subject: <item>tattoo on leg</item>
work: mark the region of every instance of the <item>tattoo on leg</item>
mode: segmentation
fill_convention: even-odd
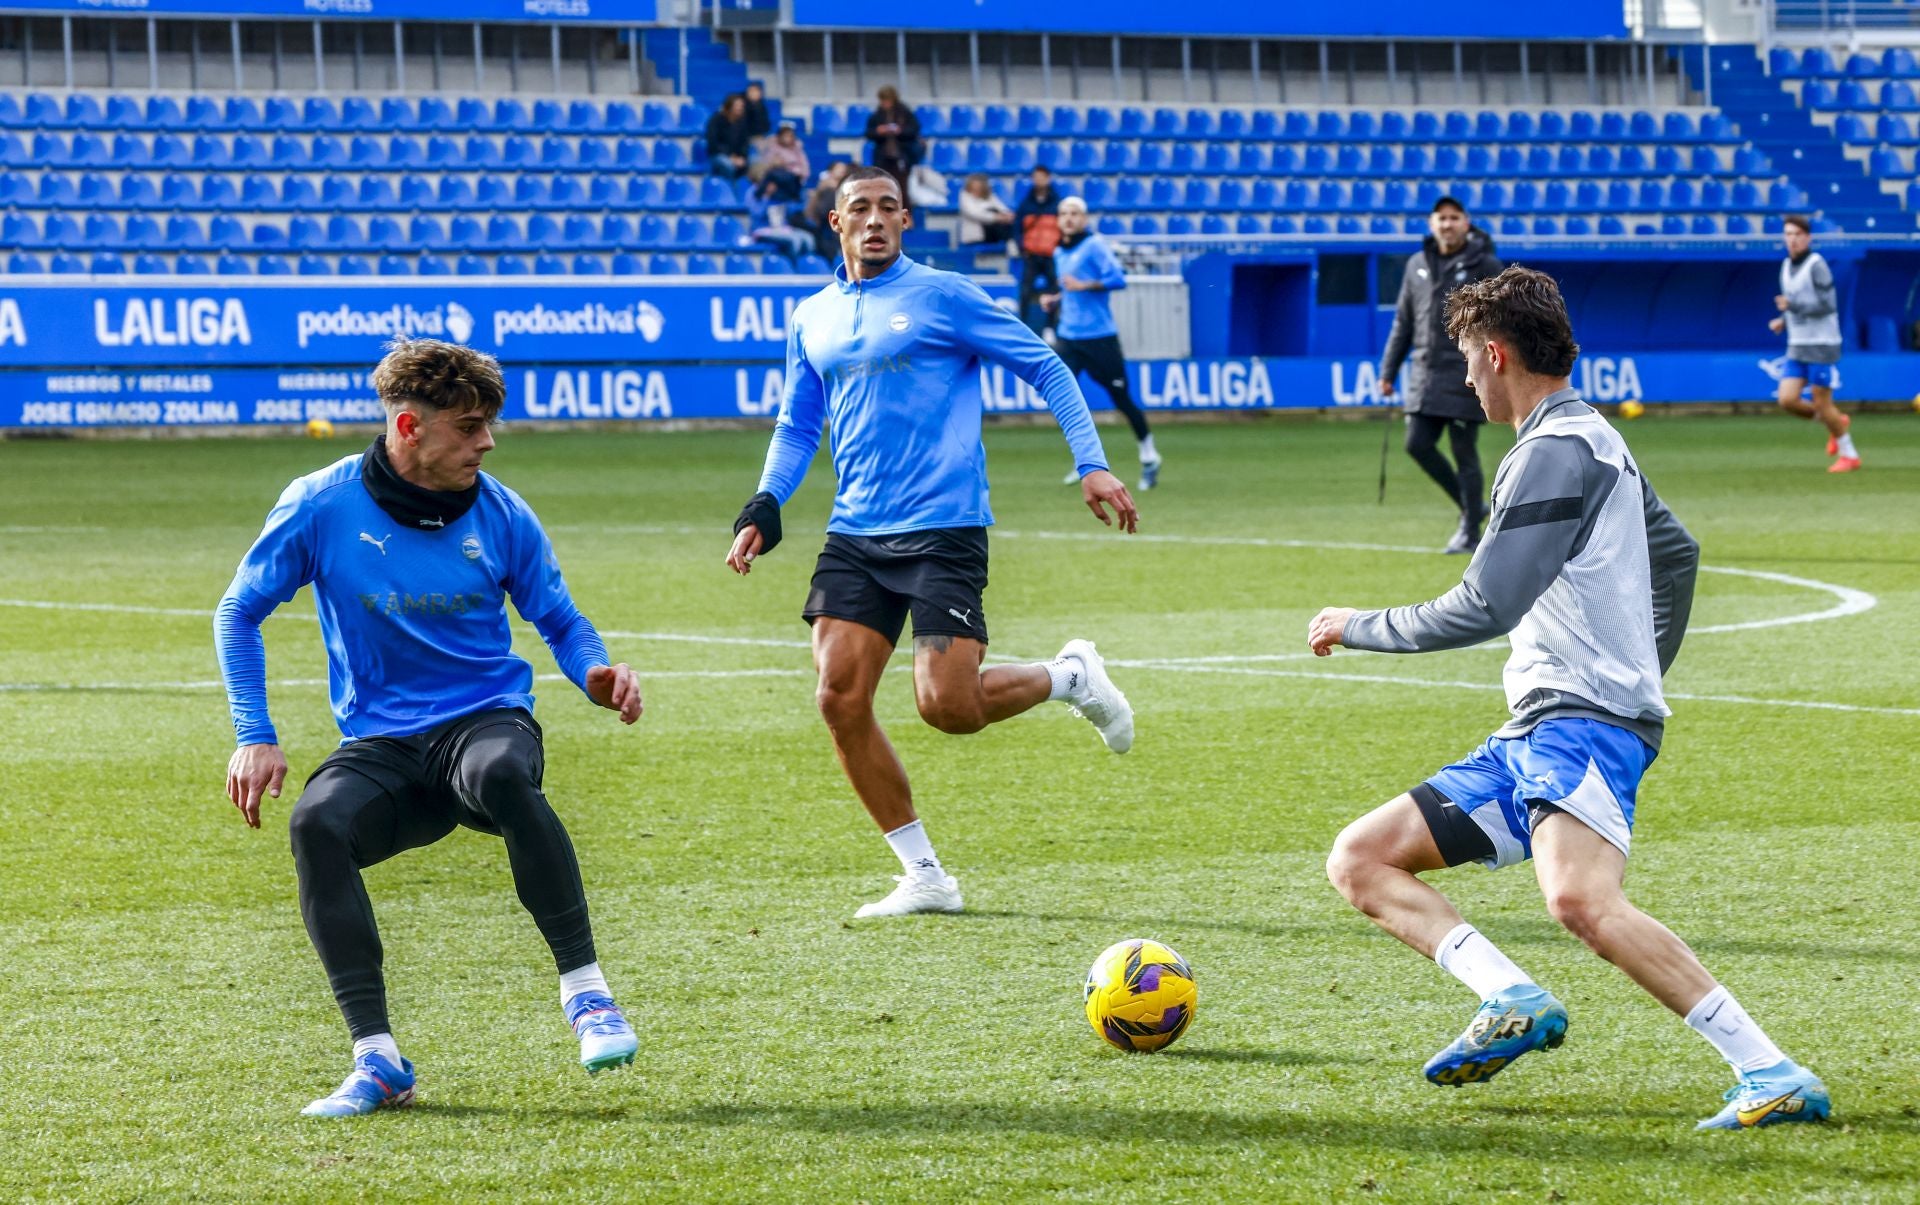
[[[932,636],[915,636],[914,643],[916,651],[925,650],[943,654],[950,650],[954,637],[946,635],[934,635]]]

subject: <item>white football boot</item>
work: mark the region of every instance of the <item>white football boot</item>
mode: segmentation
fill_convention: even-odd
[[[883,899],[861,906],[855,914],[856,918],[899,916],[926,912],[957,913],[963,909],[962,896],[956,879],[942,871],[937,877],[915,875],[911,876],[895,876],[896,888]]]
[[[1074,712],[1094,725],[1109,749],[1118,754],[1125,754],[1132,746],[1134,734],[1133,711],[1126,697],[1111,680],[1105,671],[1103,659],[1090,641],[1078,639],[1066,643],[1057,658],[1078,660],[1084,672],[1079,683],[1070,684],[1066,701]]]

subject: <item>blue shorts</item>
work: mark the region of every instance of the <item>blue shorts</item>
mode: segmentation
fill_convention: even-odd
[[[1809,363],[1795,359],[1787,359],[1784,365],[1782,379],[1802,379],[1808,386],[1833,387],[1836,365],[1829,363]]]
[[[1476,859],[1491,869],[1514,864],[1531,858],[1532,804],[1548,804],[1575,817],[1626,854],[1629,850],[1638,785],[1657,752],[1632,731],[1592,719],[1547,719],[1520,738],[1491,737],[1465,758],[1430,777],[1425,786],[1472,821],[1491,843],[1493,855]]]

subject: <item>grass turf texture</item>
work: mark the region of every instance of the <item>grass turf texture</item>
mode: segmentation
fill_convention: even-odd
[[[1731,1077],[1712,1049],[1547,920],[1527,869],[1436,876],[1472,919],[1570,1005],[1570,1041],[1477,1088],[1434,1089],[1418,1066],[1465,1023],[1475,1004],[1456,982],[1352,913],[1322,878],[1323,854],[1342,823],[1468,750],[1502,720],[1498,651],[1258,662],[1259,676],[1184,667],[1115,669],[1140,714],[1136,751],[1121,759],[1057,705],[960,740],[919,724],[904,672],[887,679],[879,702],[937,846],[968,892],[965,916],[851,923],[896,867],[836,767],[799,647],[612,638],[644,676],[648,713],[628,732],[562,682],[541,683],[550,793],[580,849],[604,967],[643,1040],[633,1069],[588,1080],[558,1011],[550,959],[514,897],[501,844],[465,830],[367,873],[386,942],[395,1031],[422,1074],[417,1108],[341,1124],[295,1115],[345,1071],[345,1033],[300,924],[284,825],[300,781],[335,742],[311,620],[268,621],[273,707],[295,774],[256,834],[220,794],[231,737],[204,616],[0,606],[0,1068],[0,1199],[307,1198],[1102,1199],[1135,1192],[1200,1200],[1910,1200],[1920,1156],[1915,849],[1920,715],[1684,700],[1643,792],[1629,893],[1680,932],[1785,1047],[1825,1075],[1837,1104],[1832,1125],[1695,1136]],[[1437,546],[1452,527],[1442,500],[1399,454],[1386,506],[1372,499],[1379,431],[1370,424],[1280,422],[1167,428],[1165,487],[1144,497],[1146,541],[1106,534],[1058,479],[1067,456],[1051,429],[994,429],[993,652],[1038,659],[1081,634],[1121,661],[1302,653],[1305,622],[1320,605],[1414,602],[1450,587],[1464,562],[1435,555],[1273,545],[1282,540]],[[1676,693],[1920,709],[1919,422],[1868,415],[1856,424],[1868,469],[1828,478],[1815,428],[1770,417],[1643,422],[1624,428],[1645,469],[1716,564],[1815,578],[1875,594],[1875,609],[1840,620],[1691,636],[1667,684]],[[488,464],[544,516],[582,607],[607,631],[804,641],[798,614],[831,490],[823,463],[788,511],[789,542],[739,581],[721,567],[731,517],[756,478],[765,433],[551,435],[508,432]],[[284,482],[357,446],[290,441],[0,443],[0,555],[9,599],[208,611]],[[1131,1057],[1104,1047],[1080,1015],[1080,976],[1101,948],[1131,934],[1169,941],[1195,965],[1201,1004],[1193,1030],[1167,1054]],[[1696,626],[1825,610],[1829,594],[1764,579],[1703,574]],[[546,674],[553,661],[517,620],[521,650]],[[1489,464],[1511,437],[1487,431]],[[1106,440],[1130,470],[1124,431]]]

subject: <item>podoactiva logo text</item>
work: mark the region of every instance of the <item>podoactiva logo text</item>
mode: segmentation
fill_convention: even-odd
[[[650,302],[641,301],[625,306],[612,307],[599,303],[591,303],[575,308],[551,308],[538,303],[530,309],[493,311],[494,342],[498,347],[513,335],[639,335],[651,344],[660,338],[664,328],[664,314]]]
[[[422,309],[408,303],[399,303],[383,309],[361,310],[344,303],[335,309],[298,311],[296,318],[298,346],[305,349],[314,338],[345,337],[370,337],[386,339],[401,337],[449,337],[456,342],[465,342],[472,330],[471,314],[455,302]]]

